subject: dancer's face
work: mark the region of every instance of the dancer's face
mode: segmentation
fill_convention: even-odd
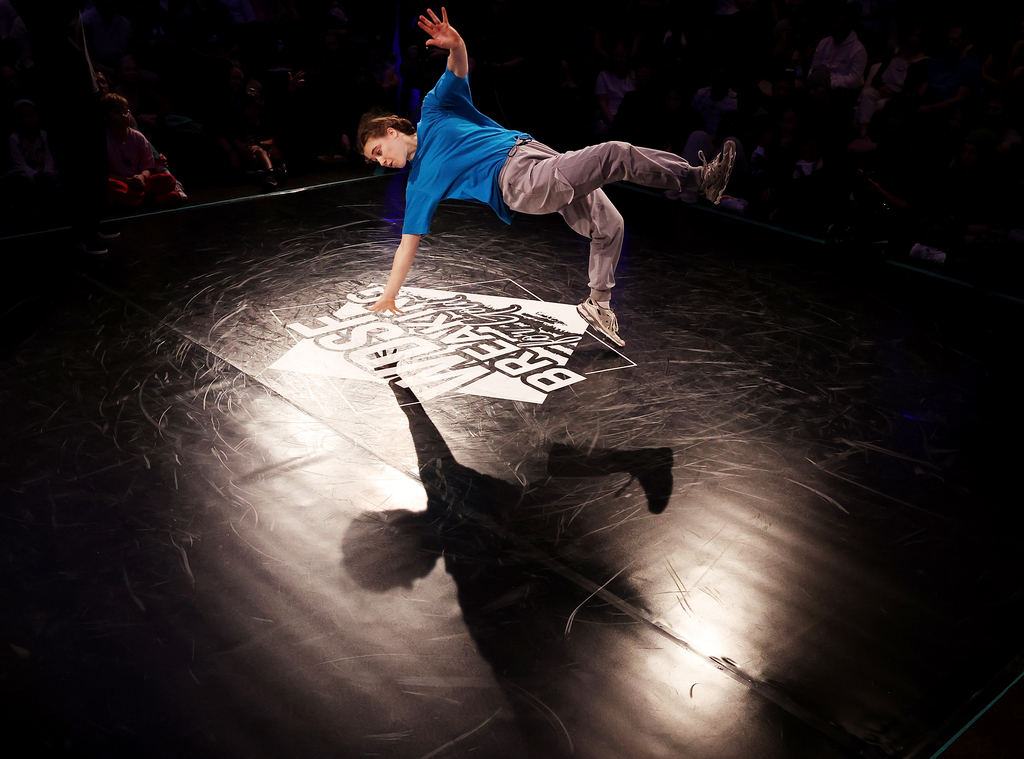
[[[364,150],[364,154],[368,161],[374,162],[386,167],[399,169],[404,167],[414,154],[416,145],[414,136],[404,134],[393,128],[388,128],[386,136],[379,138],[372,138],[367,140]]]

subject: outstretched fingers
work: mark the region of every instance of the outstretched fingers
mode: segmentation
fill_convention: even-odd
[[[426,10],[430,18],[420,14],[417,24],[420,28],[434,39],[428,40],[427,44],[436,44],[436,39],[447,31],[450,27],[448,20],[446,9],[442,6],[442,19],[438,17],[431,7]]]
[[[436,14],[432,9],[428,8],[427,11],[430,17],[429,19],[425,16],[421,14],[419,17],[418,25],[429,33],[436,27],[447,23],[447,17],[445,9],[442,7],[443,20],[438,18]]]

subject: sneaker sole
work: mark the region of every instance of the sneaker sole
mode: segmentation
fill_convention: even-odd
[[[598,332],[606,337],[616,344],[621,347],[625,346],[625,342],[622,338],[608,332],[598,323],[594,321],[590,314],[584,309],[582,305],[577,305],[576,308],[581,317],[586,321],[589,326],[594,328]]]

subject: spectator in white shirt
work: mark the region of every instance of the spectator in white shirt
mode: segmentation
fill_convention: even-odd
[[[840,12],[833,23],[832,34],[819,42],[812,59],[811,71],[821,66],[827,68],[830,75],[831,89],[838,90],[854,91],[863,86],[863,79],[868,58],[867,51],[853,30],[850,18],[850,10]]]
[[[921,51],[925,31],[921,26],[909,27],[900,46],[895,54],[871,68],[868,80],[858,97],[856,122],[863,138],[868,135],[868,127],[875,112],[883,109],[891,97],[909,87],[909,92],[915,93],[922,83],[928,67],[928,57]]]

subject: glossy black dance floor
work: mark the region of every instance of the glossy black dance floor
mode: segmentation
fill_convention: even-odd
[[[556,217],[521,218],[506,228],[485,208],[443,205],[407,284],[420,290],[403,319],[361,321],[361,301],[386,279],[402,213],[402,178],[384,178],[129,221],[106,260],[64,259],[46,238],[24,238],[7,246],[33,273],[7,282],[7,350],[0,371],[3,411],[3,659],[9,742],[33,756],[264,757],[929,757],[1021,671],[1022,566],[1019,479],[1019,306],[974,295],[871,261],[829,261],[824,247],[625,190],[612,190],[630,225],[615,301],[627,347],[613,351],[552,304],[574,304],[586,291],[586,245]]]

